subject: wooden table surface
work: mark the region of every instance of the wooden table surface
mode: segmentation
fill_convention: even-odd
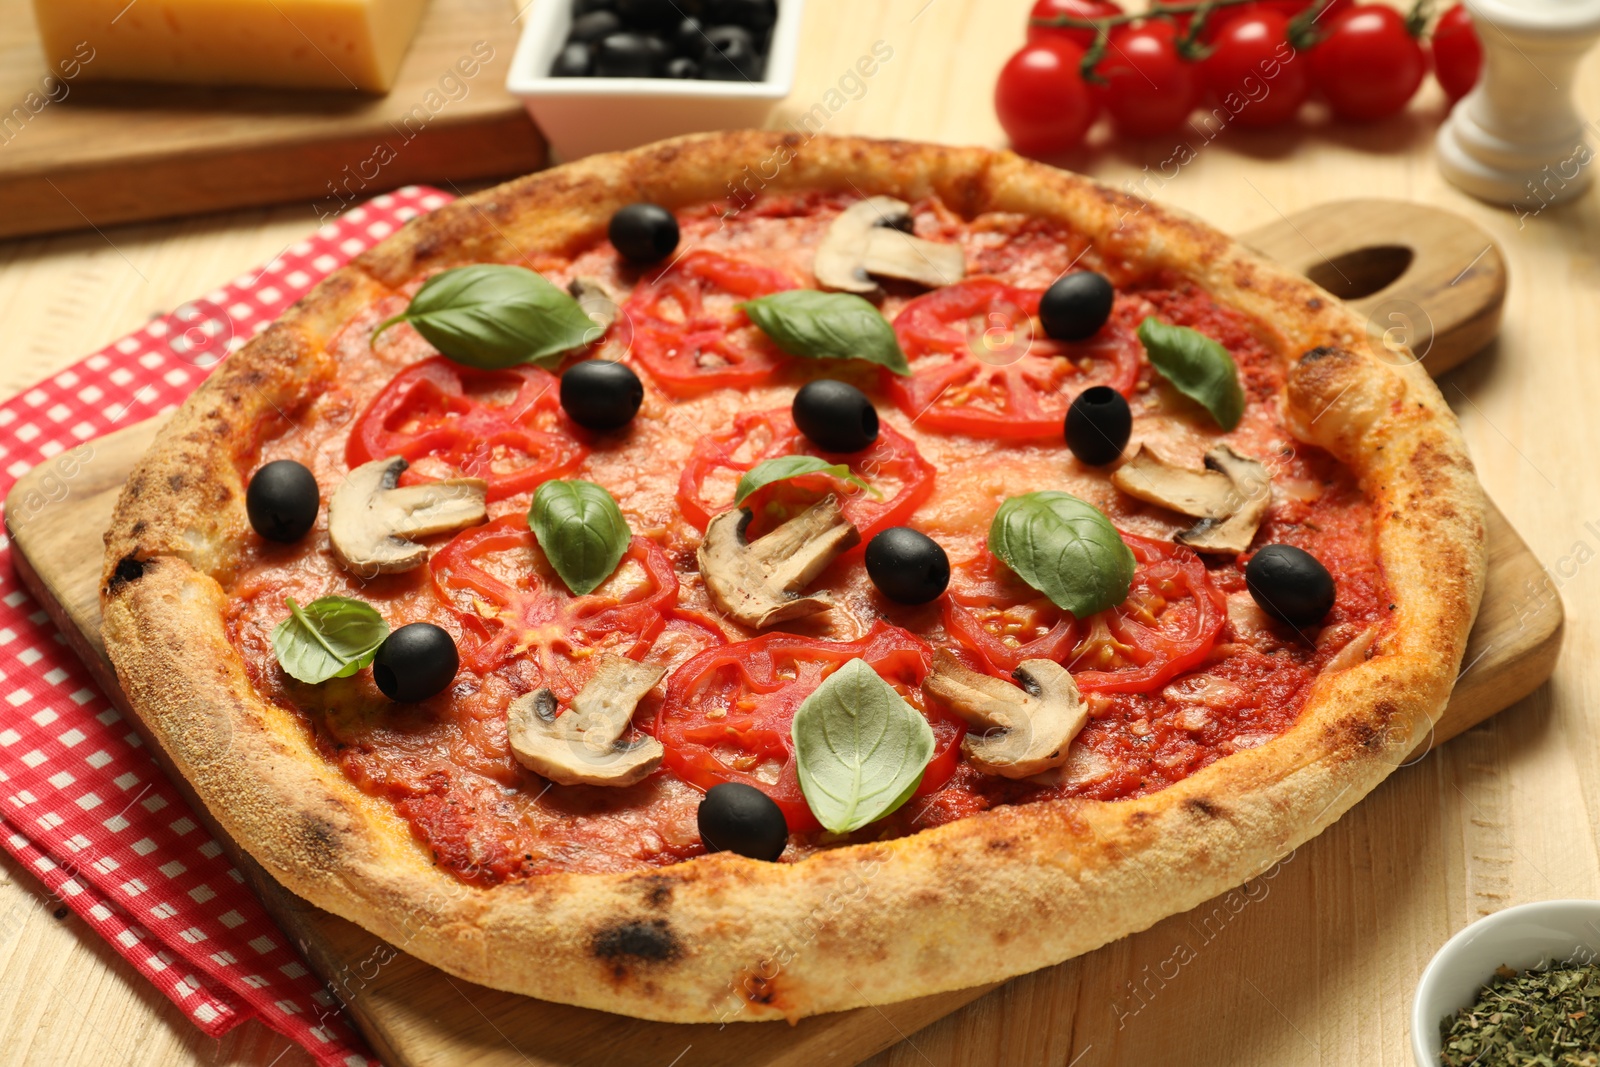
[[[1526,900],[1600,896],[1600,718],[1590,709],[1600,694],[1595,611],[1600,577],[1600,479],[1594,475],[1600,390],[1600,211],[1595,194],[1525,217],[1473,201],[1442,182],[1431,152],[1443,102],[1431,82],[1405,115],[1378,126],[1351,128],[1310,123],[1267,135],[1229,129],[1211,141],[1192,131],[1182,152],[1165,143],[1097,146],[1067,163],[1102,179],[1185,208],[1228,230],[1242,231],[1325,200],[1367,195],[1417,199],[1469,215],[1500,241],[1513,279],[1499,343],[1439,383],[1463,425],[1486,487],[1547,568],[1569,611],[1566,649],[1551,683],[1520,704],[1403,770],[1212,920],[1181,916],[1068,967],[1076,980],[1051,984],[1021,977],[870,1061],[876,1067],[1129,1063],[1287,1065],[1407,1064],[1409,994],[1435,948],[1474,918]],[[9,395],[262,261],[315,227],[310,204],[0,243],[0,395]],[[1021,39],[1028,0],[810,0],[796,90],[772,120],[775,125],[824,105],[827,131],[994,145],[1003,143],[990,105],[995,73]],[[8,856],[0,865],[0,1064],[310,1064],[303,1052],[253,1023],[216,1042],[203,1036]],[[865,84],[839,80],[880,40],[894,53]],[[1590,57],[1579,83],[1582,112],[1600,117],[1600,62]]]

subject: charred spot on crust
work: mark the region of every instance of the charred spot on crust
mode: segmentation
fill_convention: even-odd
[[[1221,818],[1224,814],[1222,809],[1209,799],[1202,797],[1190,797],[1183,802],[1185,808],[1196,815],[1211,819]]]
[[[308,855],[323,869],[330,869],[336,866],[339,854],[338,839],[338,831],[326,821],[312,818],[302,820],[300,837],[301,843]]]
[[[170,491],[175,493],[182,492],[186,486],[187,482],[186,475],[182,472],[177,472],[167,476],[167,485]]]
[[[1303,365],[1314,363],[1326,358],[1339,355],[1341,351],[1338,347],[1324,345],[1309,350],[1301,356],[1299,362]]]
[[[609,965],[613,976],[619,980],[628,977],[632,964],[675,963],[683,954],[683,946],[664,919],[620,921],[602,928],[591,938],[589,949],[595,958]]]
[[[991,838],[986,843],[986,847],[989,851],[996,852],[1011,852],[1015,847],[1015,841],[1008,838]]]
[[[1308,310],[1315,311],[1321,310],[1325,304],[1320,298],[1312,297],[1307,300],[1305,305]]]
[[[663,875],[652,875],[642,879],[642,886],[645,902],[653,908],[664,908],[671,902],[673,895],[673,880]]]
[[[145,561],[139,560],[132,552],[119,560],[115,566],[107,587],[108,593],[114,593],[123,585],[137,580],[143,576],[146,565]]]
[[[775,977],[769,978],[757,973],[751,973],[746,976],[742,986],[743,996],[750,1004],[769,1005],[776,999],[777,993]]]

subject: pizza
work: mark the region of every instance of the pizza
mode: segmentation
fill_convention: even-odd
[[[795,1018],[1000,980],[1091,950],[1243,882],[1335,820],[1406,758],[1444,708],[1483,589],[1483,500],[1454,418],[1421,368],[1370,346],[1362,320],[1330,295],[1190,218],[1003,151],[747,131],[692,137],[558,167],[460,200],[419,219],[333,274],[221,366],[165,426],[124,487],[107,540],[102,603],[106,644],[133,710],[221,827],[289,889],[456,976],[539,998],[671,1022]]]

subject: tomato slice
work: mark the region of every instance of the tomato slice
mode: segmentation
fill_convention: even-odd
[[[904,523],[933,492],[935,469],[908,439],[887,425],[881,426],[878,440],[869,448],[854,454],[828,453],[814,447],[795,426],[787,409],[738,415],[731,428],[700,438],[680,478],[677,500],[686,519],[703,532],[712,517],[732,506],[738,478],[764,460],[797,454],[817,456],[831,463],[843,463],[881,494],[882,498],[827,474],[813,474],[779,482],[756,492],[745,503],[753,512],[752,537],[770,529],[830,492],[838,494],[845,519],[856,526],[864,543],[881,529]]]
[[[702,791],[722,782],[743,782],[761,790],[780,805],[792,833],[812,832],[821,828],[807,805],[794,766],[791,724],[799,705],[833,672],[854,658],[863,660],[929,719],[935,735],[935,754],[913,796],[927,796],[942,787],[955,772],[966,724],[941,708],[925,706],[920,684],[931,667],[931,650],[924,640],[902,629],[880,622],[864,637],[852,642],[833,642],[777,633],[707,651],[684,663],[671,677],[652,731],[665,748],[665,766]]]
[[[1226,595],[1212,579],[1199,556],[1186,547],[1124,533],[1123,538],[1135,556],[1136,569],[1127,599],[1119,606],[1078,621],[1029,587],[987,552],[955,569],[943,612],[946,628],[959,644],[977,655],[994,674],[1009,675],[1026,658],[1050,658],[1066,666],[1083,692],[1150,692],[1202,662],[1210,652],[1226,619]]]
[[[593,652],[600,650],[642,660],[662,632],[678,594],[678,581],[668,558],[655,543],[635,535],[613,576],[592,594],[573,595],[553,572],[522,516],[509,515],[459,534],[429,561],[434,588],[440,599],[455,609],[463,624],[479,640],[463,654],[464,665],[481,675],[513,661],[531,661],[537,673],[537,684],[548,688],[563,702],[576,695],[592,674]]]
[[[623,309],[623,320],[632,324],[632,352],[664,390],[680,398],[723,387],[748,388],[768,382],[781,367],[784,356],[737,307],[738,302],[797,287],[797,282],[785,273],[711,251],[699,250],[685,254],[658,276],[637,286]]]
[[[372,460],[400,455],[416,466],[401,479],[405,484],[462,473],[487,480],[487,496],[492,501],[532,491],[542,482],[575,469],[588,452],[585,446],[561,428],[558,380],[544,370],[529,365],[488,372],[465,367],[441,356],[415,363],[394,377],[359,416],[347,440],[346,460],[351,469]]]
[[[883,375],[896,404],[921,427],[986,437],[1031,438],[1060,436],[1067,407],[1080,391],[1103,383],[1131,395],[1138,379],[1142,349],[1130,325],[1116,316],[1094,337],[1084,342],[1062,342],[1047,338],[1035,320],[1043,290],[1022,289],[991,278],[977,278],[935,290],[909,302],[896,318],[893,326],[912,369],[911,377]]]

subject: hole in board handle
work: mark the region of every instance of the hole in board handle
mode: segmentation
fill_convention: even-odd
[[[1414,260],[1414,251],[1408,247],[1395,245],[1382,245],[1354,249],[1314,265],[1305,271],[1309,279],[1342,300],[1354,300],[1366,297],[1385,289],[1405,273]]]

